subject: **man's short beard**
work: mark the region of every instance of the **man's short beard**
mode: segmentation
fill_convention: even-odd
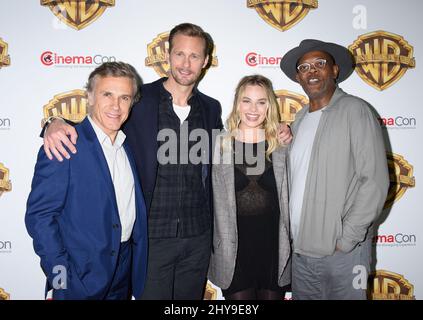
[[[179,80],[178,77],[176,77],[174,73],[171,71],[172,78],[180,85],[187,86],[195,85],[199,79],[199,76],[194,79],[193,80],[188,82],[189,83],[185,83]]]

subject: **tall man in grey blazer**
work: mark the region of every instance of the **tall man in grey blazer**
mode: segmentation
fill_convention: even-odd
[[[353,70],[353,63],[349,50],[339,45],[311,39],[307,39],[285,54],[281,62],[281,69],[290,79],[300,84],[309,98],[310,103],[297,113],[292,129],[294,138],[290,148],[289,162],[290,188],[290,217],[293,242],[292,275],[292,287],[293,299],[365,299],[367,279],[371,258],[371,225],[382,211],[389,185],[386,155],[380,126],[366,101],[346,93],[337,84],[347,79]]]

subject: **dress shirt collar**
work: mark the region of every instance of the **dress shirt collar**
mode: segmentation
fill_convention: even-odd
[[[112,144],[111,140],[107,134],[96,124],[90,115],[87,116],[94,130],[99,141],[102,146],[106,145],[115,147],[120,148],[123,144],[126,138],[126,136],[123,132],[122,130],[119,130],[116,136],[116,138],[114,144]]]

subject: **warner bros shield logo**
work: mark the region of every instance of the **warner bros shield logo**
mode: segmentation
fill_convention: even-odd
[[[355,59],[356,65],[356,72],[366,83],[381,91],[391,86],[399,80],[406,72],[410,68],[414,68],[416,63],[413,54],[413,47],[401,36],[391,33],[383,31],[377,31],[359,36],[348,48],[352,53]]]
[[[318,0],[247,0],[247,7],[255,9],[262,19],[273,27],[281,31],[285,31],[291,28],[298,23],[309,13],[310,9],[314,9],[318,8]]]
[[[12,190],[12,186],[11,182],[9,178],[9,169],[5,167],[1,162],[0,165],[0,197],[4,192],[8,192]]]
[[[74,90],[56,95],[43,107],[43,113],[44,117],[41,123],[42,126],[44,126],[46,120],[51,116],[59,116],[63,118],[71,121],[77,123],[81,122],[87,115],[87,99],[85,90],[76,89]]]
[[[147,55],[148,55],[145,59],[145,66],[149,67],[153,67],[156,73],[161,77],[167,77],[170,67],[168,62],[166,58],[166,54],[169,49],[169,37],[170,31],[158,34],[157,37],[152,40],[152,42],[147,45]],[[211,58],[211,67],[218,67],[218,60],[216,54],[216,47],[214,45]]]
[[[104,13],[107,8],[115,5],[115,0],[92,0],[88,1],[84,0],[41,0],[41,6],[48,6],[54,15],[69,26],[77,30],[81,30],[99,18]]]
[[[208,280],[206,287],[203,298],[203,300],[216,300],[217,298],[217,290]]]
[[[402,156],[394,153],[388,152],[387,155],[388,167],[389,171],[390,185],[387,198],[384,205],[384,209],[390,207],[404,195],[408,188],[415,187],[415,178],[413,175],[413,166]]]
[[[369,276],[368,297],[371,300],[415,300],[414,291],[414,285],[407,280],[403,275],[395,273],[390,271],[384,270],[378,270]]]
[[[295,120],[295,116],[297,112],[301,110],[309,102],[308,98],[300,94],[285,90],[277,90],[273,93],[275,93],[279,107],[279,112],[281,121],[288,123],[286,124],[291,124]]]
[[[10,64],[10,57],[8,54],[8,44],[0,38],[0,70],[2,67],[9,66]]]
[[[6,292],[3,288],[0,288],[0,300],[10,300],[10,294]]]

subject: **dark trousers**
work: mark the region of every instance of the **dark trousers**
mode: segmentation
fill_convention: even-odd
[[[130,295],[131,276],[132,254],[131,245],[130,241],[121,243],[119,254],[119,257],[116,268],[112,283],[105,298],[107,300],[127,300],[131,298]]]
[[[159,239],[149,238],[149,251],[147,273],[147,279],[145,289],[141,299],[146,300],[201,300],[203,297],[211,251],[211,232],[209,231],[201,235],[188,238],[179,238],[181,237]]]

